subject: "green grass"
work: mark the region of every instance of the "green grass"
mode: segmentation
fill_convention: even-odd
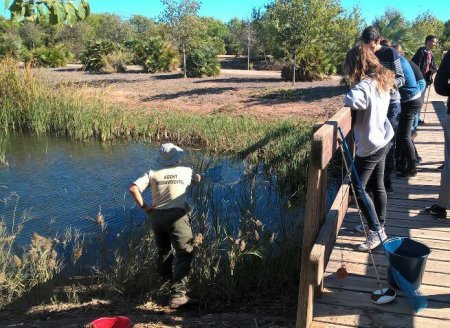
[[[238,117],[221,114],[202,115],[167,111],[150,111],[146,109],[125,109],[117,105],[109,103],[101,96],[89,93],[85,90],[66,84],[52,87],[34,77],[31,68],[19,69],[14,61],[7,59],[0,62],[0,126],[1,132],[21,131],[38,135],[49,134],[68,137],[76,140],[97,139],[103,141],[116,139],[137,140],[156,142],[171,141],[185,147],[202,147],[207,153],[227,155],[242,159],[247,159],[251,162],[263,161],[268,170],[275,171],[281,184],[291,192],[304,193],[304,189],[307,165],[307,156],[313,123],[293,120],[259,120],[249,117]]]

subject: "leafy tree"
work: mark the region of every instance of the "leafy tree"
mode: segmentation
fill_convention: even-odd
[[[220,20],[209,17],[201,17],[200,20],[201,28],[199,32],[199,37],[198,39],[202,41],[206,41],[214,45],[217,54],[225,54],[226,50],[225,49],[225,39],[227,35],[228,31],[227,25]]]
[[[160,34],[160,30],[158,25],[153,19],[140,15],[133,15],[128,22],[130,26],[132,34],[134,39],[138,40],[142,40],[144,41],[152,37],[156,37]]]
[[[92,27],[96,34],[95,36],[97,40],[106,40],[118,44],[123,44],[132,38],[132,30],[131,25],[127,22],[122,20],[119,15],[111,14],[92,14],[86,19],[86,23]]]
[[[88,17],[90,13],[90,7],[87,0],[82,0],[78,1],[78,6],[71,0],[5,0],[5,8],[8,8],[11,14],[11,20],[25,20],[35,22],[45,21],[53,25],[64,23],[71,25]]]
[[[42,24],[36,24],[33,22],[28,22],[26,21],[21,24],[20,30],[19,28],[19,33],[22,39],[23,44],[30,50],[44,45],[47,35],[45,28]]]
[[[234,18],[229,21],[227,25],[228,30],[225,37],[225,41],[226,53],[229,54],[240,55],[245,52],[245,45],[243,36],[244,26],[244,22],[238,18]]]
[[[337,1],[333,0],[275,0],[266,7],[266,12],[270,26],[276,33],[276,44],[280,49],[284,59],[288,60],[292,66],[292,81],[295,85],[296,77],[296,66],[298,65],[302,73],[300,79],[306,79],[317,74],[309,74],[308,70],[317,66],[309,66],[307,62],[311,60],[312,48],[316,48],[317,43],[326,44],[332,37],[332,29],[329,28],[330,24],[335,22],[342,10]],[[319,72],[319,76],[328,72]]]
[[[199,1],[193,0],[161,0],[164,7],[164,10],[161,16],[160,20],[167,25],[169,32],[174,43],[179,49],[183,57],[183,69],[184,77],[187,78],[186,59],[187,53],[195,43],[200,31],[201,26],[199,21],[198,14],[201,4]]]
[[[86,46],[91,43],[95,40],[96,34],[94,28],[85,21],[81,21],[71,26],[67,25],[63,26],[62,28],[56,36],[57,42],[64,43],[67,47],[69,51],[73,54],[76,59],[80,59],[83,51]]]

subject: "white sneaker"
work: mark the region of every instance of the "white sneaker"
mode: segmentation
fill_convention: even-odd
[[[358,246],[358,250],[361,251],[366,251],[374,249],[383,243],[381,242],[376,231],[368,230],[367,233],[367,241]],[[381,240],[383,241],[387,239],[387,236],[384,230],[384,228],[383,228],[378,231],[381,237]]]

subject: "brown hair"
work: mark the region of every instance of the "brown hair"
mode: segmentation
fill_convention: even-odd
[[[347,52],[344,64],[344,71],[345,77],[350,84],[352,85],[356,84],[368,76],[377,81],[377,90],[384,93],[394,87],[394,73],[381,65],[378,59],[372,51],[363,45],[358,45]]]

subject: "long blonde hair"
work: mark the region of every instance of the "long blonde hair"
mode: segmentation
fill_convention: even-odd
[[[366,77],[370,77],[377,81],[377,88],[379,92],[386,92],[394,87],[395,76],[393,72],[383,67],[373,52],[363,45],[358,45],[347,52],[344,64],[344,73],[347,80],[351,85],[355,85]]]

